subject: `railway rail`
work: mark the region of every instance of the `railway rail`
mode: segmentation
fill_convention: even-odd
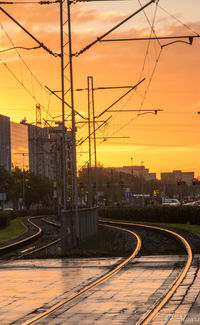
[[[109,279],[128,264],[132,260],[134,259],[139,252],[141,247],[141,238],[132,228],[149,230],[158,232],[162,232],[177,239],[183,246],[187,254],[185,260],[185,264],[181,271],[176,278],[170,285],[163,295],[159,297],[156,301],[142,316],[134,325],[148,325],[167,303],[185,278],[190,267],[193,259],[191,247],[185,239],[179,234],[171,230],[148,225],[113,221],[106,221],[100,220],[101,225],[107,227],[125,231],[132,234],[137,240],[137,244],[133,253],[127,258],[117,265],[109,272],[100,277],[93,282],[88,284],[79,291],[65,299],[61,301],[44,312],[41,312],[32,318],[25,321],[23,325],[35,324],[51,315],[60,309],[65,305],[74,301],[80,296]],[[25,244],[29,246],[22,250],[15,256],[11,255],[11,259],[17,259],[22,258],[49,247],[61,241],[60,237],[39,247],[32,246],[35,241],[42,236],[42,227],[35,223],[33,219],[39,220],[55,228],[60,228],[60,225],[43,217],[30,217],[28,221],[37,229],[36,233],[23,240],[18,241],[17,243],[8,245],[3,248],[0,248],[0,255],[3,252],[8,253],[19,248],[24,247]]]
[[[110,278],[128,264],[130,260],[134,259],[134,258],[138,253],[141,247],[141,240],[139,236],[134,232],[133,231],[116,226],[106,225],[106,227],[108,227],[128,232],[129,233],[136,237],[137,241],[136,247],[130,256],[124,260],[119,264],[116,266],[109,272],[105,274],[93,282],[87,285],[79,291],[68,298],[61,301],[55,305],[51,308],[44,312],[24,322],[22,325],[36,324],[39,321],[45,318],[59,309],[64,305],[74,300],[82,294],[99,285],[105,281]]]
[[[102,225],[120,230],[126,231],[130,233],[137,238],[137,244],[136,248],[132,254],[124,261],[115,267],[113,270],[99,278],[98,279],[82,288],[82,289],[71,296],[61,301],[50,308],[25,321],[23,325],[35,324],[47,318],[55,312],[56,312],[64,306],[73,301],[76,301],[76,297],[77,298],[91,289],[99,285],[105,281],[110,278],[129,263],[138,253],[141,247],[141,240],[137,233],[133,232],[132,228],[138,227],[155,231],[163,232],[170,236],[174,237],[181,242],[184,247],[187,254],[185,264],[183,268],[176,278],[171,284],[162,296],[157,299],[153,306],[145,312],[141,318],[137,321],[136,325],[145,325],[150,324],[155,315],[159,313],[161,309],[165,306],[185,278],[190,267],[192,262],[192,251],[187,241],[179,234],[171,230],[165,229],[163,228],[146,225],[130,223],[110,222],[101,220]]]
[[[153,226],[148,225],[123,222],[115,222],[111,221],[107,222],[102,220],[99,220],[103,223],[114,224],[119,224],[120,226],[124,226],[144,228],[157,231],[163,231],[171,235],[179,240],[185,248],[185,249],[187,253],[187,258],[186,263],[182,271],[176,279],[168,289],[164,296],[159,299],[150,310],[147,311],[142,317],[135,325],[148,325],[155,316],[164,306],[170,299],[175,292],[186,276],[189,269],[192,263],[193,256],[191,248],[188,242],[179,234],[171,230],[159,227]]]
[[[31,254],[39,252],[56,244],[60,242],[61,241],[60,232],[56,232],[58,233],[53,237],[57,237],[56,239],[54,238],[49,241],[49,239],[44,239],[45,234],[44,233],[43,228],[40,224],[39,226],[36,221],[40,220],[44,222],[46,224],[48,224],[54,227],[59,228],[60,226],[54,222],[50,221],[43,217],[39,216],[35,216],[33,217],[29,217],[27,220],[28,224],[30,224],[35,230],[34,234],[33,234],[22,239],[14,242],[8,245],[3,245],[5,246],[0,247],[0,258],[4,260],[11,260],[23,258],[31,255]],[[41,242],[40,240],[41,237]]]

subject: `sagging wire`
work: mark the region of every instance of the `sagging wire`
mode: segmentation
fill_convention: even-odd
[[[151,29],[151,35],[154,34],[155,38],[156,38],[159,45],[161,46],[161,44],[158,38],[157,37],[154,27],[155,21],[156,12],[157,12],[158,3],[156,3],[156,9],[154,15],[153,23],[151,25],[151,23],[144,9],[143,11],[144,15]],[[142,6],[141,1],[139,0],[138,1],[138,2],[142,8]]]
[[[165,9],[163,8],[159,5],[158,4],[159,9],[160,9],[168,15],[170,16],[185,27],[189,30],[191,31],[198,36],[200,36],[200,34],[193,30],[191,27],[184,23],[179,19],[175,16],[170,13]]]
[[[146,99],[147,94],[150,87],[152,81],[155,74],[156,69],[161,55],[162,51],[163,48],[161,47],[160,51],[156,60],[152,73],[149,79],[149,81],[145,91],[143,99],[140,105],[140,108],[138,109],[142,109],[144,103]]]
[[[56,58],[62,55],[58,53],[55,53],[50,49],[43,43],[41,42],[32,34],[23,26],[13,17],[5,10],[0,6],[0,10],[10,19],[26,33],[31,38],[38,44],[40,45],[42,49],[43,49],[48,53]]]
[[[151,0],[145,5],[141,8],[137,10],[137,11],[133,13],[129,16],[127,17],[119,23],[113,27],[105,33],[98,37],[97,38],[97,39],[90,43],[78,52],[74,53],[76,54],[71,54],[76,57],[88,50],[94,45],[102,40],[111,33],[118,28],[128,21],[143,10],[151,4],[155,2],[157,0]]]
[[[188,42],[181,40],[174,41],[161,45],[161,48],[163,48],[170,45],[177,43],[183,43],[188,45],[192,45],[193,43],[193,38],[195,37],[191,36],[188,36],[189,41]]]
[[[0,53],[7,52],[11,50],[21,49],[28,50],[32,50],[41,48],[41,45],[39,45],[39,46],[27,48],[27,47],[18,46],[10,48],[4,49],[5,50],[0,50]]]
[[[20,84],[33,99],[38,103],[39,103],[39,102],[35,96],[36,95],[33,95],[30,91],[20,80],[15,74],[2,59],[0,57],[0,61],[6,68],[11,74],[18,83],[20,83]],[[40,105],[43,109],[43,110],[47,111],[46,110],[44,106],[40,104]]]
[[[143,10],[144,14],[151,29],[150,37],[154,34],[158,42],[160,47],[162,46],[157,38],[154,28],[155,21],[157,12],[157,6],[158,2],[156,2],[156,8],[154,13],[153,22],[151,23],[144,9]],[[150,39],[148,42],[146,51],[142,68],[140,73],[139,80],[141,80],[144,70],[146,63],[148,57],[150,44]],[[131,94],[131,95],[124,106],[123,107],[131,100],[134,94]],[[142,8],[142,6],[140,0],[138,0],[139,3]],[[140,107],[140,109],[142,109],[143,103],[142,103]],[[151,82],[153,77],[154,76],[151,76],[150,81]],[[148,90],[147,90],[144,97],[144,99],[146,95]],[[146,87],[149,88],[150,84]],[[138,113],[137,118],[139,115]],[[132,121],[131,119],[130,123]],[[136,91],[137,93],[137,88]],[[155,68],[154,69],[155,71]],[[144,100],[143,101],[144,103]],[[120,129],[121,131],[121,128]]]
[[[0,25],[2,30],[9,41],[12,45],[14,50],[15,50],[18,56],[25,66],[26,68],[29,72],[31,76],[40,87],[46,94],[47,95],[49,95],[49,93],[39,80],[33,73],[21,55],[18,50],[15,46],[12,40],[5,29],[1,23]],[[45,111],[53,120],[53,118],[49,112],[44,107],[43,105],[44,112]],[[31,96],[34,97],[35,97],[35,95]]]
[[[141,110],[143,106],[145,99],[146,101],[146,96],[147,94],[154,75],[161,55],[162,49],[160,42],[157,40],[159,44],[160,48],[160,51],[155,63],[154,67],[147,86],[141,103],[140,106],[139,110]],[[156,3],[156,7],[152,23],[150,23],[149,19],[146,14],[143,8],[143,11],[151,28],[150,38],[153,33],[157,39],[156,34],[154,28],[155,21],[157,12],[158,4],[158,0]],[[139,113],[131,119],[117,130],[112,133],[111,136],[115,135],[116,134],[126,127],[132,122],[137,119],[140,115],[143,115],[143,113],[141,114]],[[150,44],[150,39],[148,42],[146,51],[143,64],[139,78],[139,80],[141,80],[144,70],[146,63],[148,57]],[[130,101],[133,96],[133,94],[132,93],[128,101]],[[140,0],[138,0],[139,3],[142,8],[142,6]],[[100,144],[104,142],[103,140]]]
[[[0,5],[12,5],[21,4],[19,5],[24,4],[22,5],[27,4],[32,4],[47,5],[59,3],[62,1],[60,0],[56,0],[52,1],[28,1],[24,2],[26,1],[18,1],[14,2],[8,1],[0,1]]]
[[[152,23],[151,24],[148,18],[145,11],[143,9],[144,14],[151,29],[150,36],[148,37],[151,38],[152,36],[153,33],[157,39],[157,37],[154,29],[154,28],[157,11],[158,3],[157,1]],[[150,44],[151,44],[151,40],[149,39],[148,42],[146,50],[144,59],[142,67],[140,74],[139,79],[140,80],[144,71],[145,67],[149,52]],[[140,1],[141,0],[138,0],[139,3],[142,8],[142,5]],[[159,46],[161,47],[161,45],[158,39]]]

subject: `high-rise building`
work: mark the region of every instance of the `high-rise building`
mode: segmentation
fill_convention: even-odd
[[[0,165],[4,167],[9,171],[16,166],[22,169],[25,168],[25,169],[29,168],[29,162],[28,139],[28,133],[27,126],[16,123],[10,121],[10,118],[2,115],[0,115]]]
[[[16,167],[16,166],[22,169],[29,169],[29,156],[28,141],[29,143],[28,134],[28,130],[26,125],[21,124],[14,122],[10,122],[10,131],[11,151],[11,164],[12,168]]]
[[[9,117],[0,115],[0,165],[4,166],[9,171],[16,166],[22,169],[28,169],[35,174],[46,176],[54,180],[62,179],[63,167],[63,146],[62,142],[63,134],[62,126],[54,127],[46,127],[42,128],[37,126],[26,123],[26,121],[22,121],[21,123],[11,122]],[[71,169],[71,132],[66,130],[65,134],[66,154],[66,168],[68,177],[70,177]]]
[[[0,165],[4,167],[6,170],[10,171],[11,169],[11,149],[10,130],[10,118],[2,115],[0,115]]]

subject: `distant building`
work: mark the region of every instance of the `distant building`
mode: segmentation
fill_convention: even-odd
[[[194,172],[183,172],[180,170],[174,170],[173,172],[161,173],[161,181],[166,184],[175,184],[177,181],[179,179],[186,182],[186,184],[190,185],[192,184],[192,180],[194,177]]]
[[[52,179],[62,178],[63,162],[63,143],[62,141],[63,137],[63,133],[62,126],[54,127],[46,127],[42,128],[34,125],[26,124],[28,128],[29,158],[29,167],[30,171],[36,174],[47,176]],[[71,147],[72,141],[71,132],[66,130],[65,134],[66,154],[66,168],[68,172],[68,176],[71,171]]]
[[[29,154],[28,141],[29,143],[28,135],[28,131],[27,126],[18,123],[12,122],[10,122],[10,131],[11,151],[11,164],[12,168],[16,167],[16,166],[22,169],[29,169]]]
[[[138,177],[143,177],[146,181],[155,180],[156,180],[156,173],[149,173],[149,169],[145,168],[145,166],[141,165],[137,166],[132,166],[114,167],[109,167],[104,169],[107,170],[112,170],[118,172],[120,172],[132,175]]]

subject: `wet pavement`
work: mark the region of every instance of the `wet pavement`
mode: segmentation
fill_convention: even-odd
[[[103,325],[114,324],[136,324],[137,320],[147,311],[164,292],[167,288],[174,280],[180,270],[180,267],[185,257],[181,256],[150,256],[136,258],[125,268],[103,283],[84,293],[73,301],[65,305],[60,309],[46,318],[36,324],[70,324],[79,325],[99,324]],[[67,298],[101,275],[109,271],[112,265],[120,260],[119,258],[111,259],[97,258],[99,259],[78,259],[34,260],[25,260],[9,262],[0,265],[0,325],[15,324],[23,324],[26,320],[34,317],[61,301]],[[164,308],[160,318],[153,320],[152,324],[167,324],[166,319],[169,320],[170,325],[179,323],[172,323],[172,315],[176,315],[176,320],[185,317],[185,322],[195,296],[196,302],[198,299],[200,273],[192,269],[190,273],[175,297],[172,301],[169,309]],[[191,292],[188,299],[183,291],[186,287],[189,283]],[[185,299],[184,308],[181,309],[180,302]],[[197,309],[194,309],[194,317],[197,317]]]

